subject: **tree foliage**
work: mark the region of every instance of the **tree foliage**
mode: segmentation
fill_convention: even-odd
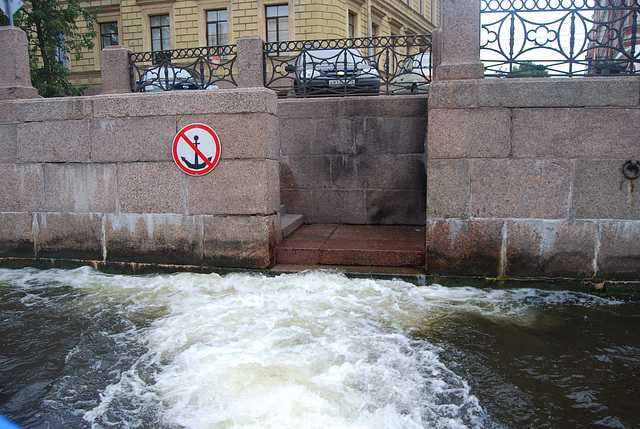
[[[535,64],[531,61],[523,61],[517,66],[513,67],[510,73],[510,77],[533,77],[548,76],[549,74],[544,65]]]
[[[29,46],[29,56],[31,80],[33,85],[42,97],[56,97],[68,95],[81,95],[85,88],[75,88],[66,80],[69,73],[66,63],[72,54],[75,59],[81,58],[82,49],[93,49],[93,41],[97,34],[93,27],[96,20],[96,16],[80,5],[79,0],[67,0],[63,1],[49,0],[24,0],[24,5],[14,16],[15,25],[21,28],[27,35]],[[80,29],[76,23],[80,21],[87,22],[87,28]],[[9,20],[4,17],[7,24]]]

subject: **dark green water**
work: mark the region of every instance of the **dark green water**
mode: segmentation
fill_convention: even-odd
[[[638,376],[640,372],[640,302],[632,298],[596,296],[573,292],[528,289],[494,290],[433,286],[417,287],[403,282],[348,278],[333,272],[312,272],[271,278],[247,274],[215,275],[112,276],[86,268],[70,271],[0,270],[0,413],[26,428],[445,428],[640,428]]]

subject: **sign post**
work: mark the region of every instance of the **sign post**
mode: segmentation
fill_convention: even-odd
[[[23,4],[23,0],[0,0],[0,7],[5,14],[9,17],[10,25],[14,26],[13,16],[20,8]]]
[[[204,124],[197,123],[184,126],[176,135],[173,141],[172,150],[173,159],[176,164],[184,173],[194,176],[202,176],[213,170],[217,164],[220,158],[221,147],[219,138],[213,129]]]

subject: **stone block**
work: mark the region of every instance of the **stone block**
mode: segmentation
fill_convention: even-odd
[[[45,164],[44,206],[46,211],[55,212],[73,212],[77,213],[96,212],[116,212],[116,194],[117,172],[115,165],[101,164],[92,164],[66,163],[64,164]]]
[[[446,109],[466,107],[478,107],[477,94],[478,80],[473,79],[469,80],[434,81],[430,84],[429,93],[429,111],[431,112],[435,109]]]
[[[570,161],[509,159],[505,160],[470,160],[470,216],[481,218],[525,218],[556,219],[567,218],[569,214],[569,201],[571,186],[572,165]]]
[[[0,56],[3,60],[3,65],[0,69],[0,99],[32,98],[37,97],[37,91],[31,85],[29,69],[29,58],[28,54],[29,48],[27,37],[25,32],[17,27],[13,26],[2,26],[0,29]]]
[[[278,139],[278,130],[277,119],[274,115],[267,113],[253,113],[255,114],[233,115],[218,114],[214,115],[180,116],[178,120],[178,130],[192,123],[203,123],[211,127],[216,133],[220,139],[222,159],[278,159],[280,152],[280,143]]]
[[[15,100],[4,100],[0,99],[0,124],[8,124],[16,122],[15,115],[15,110],[14,108],[15,104]]]
[[[597,275],[601,278],[608,279],[629,279],[636,280],[640,279],[640,221],[635,220],[631,221],[599,221],[599,241],[597,265],[598,269]]]
[[[286,172],[287,186],[290,189],[326,189],[332,187],[331,176],[331,166],[332,156],[289,156],[287,162],[283,164],[282,169]]]
[[[638,156],[638,135],[640,135],[640,109],[629,109],[617,108],[595,109],[587,108],[579,109],[565,108],[551,109],[545,108],[537,109],[514,109],[512,137],[513,157],[566,158],[624,158],[630,156]]]
[[[275,247],[282,238],[278,214],[270,216],[207,216],[203,217],[204,229],[204,260],[205,264],[221,267],[255,268],[257,269],[266,268],[275,264]]]
[[[90,160],[90,141],[89,122],[83,120],[73,121],[31,122],[18,125],[18,159],[22,162],[86,162]]]
[[[268,215],[277,212],[280,204],[278,162],[274,160],[257,161],[253,160],[222,160],[213,171],[204,176],[198,177],[187,177],[187,186],[188,190],[187,205],[189,214],[218,214],[223,215],[246,214],[255,214]]]
[[[17,124],[2,124],[0,127],[0,163],[12,163],[16,162],[17,156]]]
[[[102,234],[102,218],[99,214],[53,213],[39,213],[38,219],[37,257],[45,258],[103,260]]]
[[[125,46],[106,46],[100,54],[102,89],[102,94],[131,93],[131,78],[129,68],[129,56],[133,51]]]
[[[175,120],[173,117],[150,117],[148,118],[127,118],[94,120],[90,122],[91,138],[91,160],[95,162],[125,162],[148,161],[172,161],[172,148],[173,140],[177,132]]]
[[[587,77],[578,79],[521,78],[509,79],[487,79],[478,81],[477,90],[477,101],[479,106],[488,107],[540,108],[561,107],[638,107],[640,88],[640,79],[630,79],[626,77]]]
[[[430,112],[428,121],[428,159],[457,158],[502,158],[510,156],[510,129],[511,115],[509,109],[435,109]]]
[[[354,118],[353,123],[357,152],[361,154],[418,154],[422,155],[425,151],[425,137],[427,129],[427,119],[425,115],[416,117],[397,117],[393,118],[381,117],[374,117]]]
[[[217,114],[268,113],[275,115],[277,111],[277,97],[274,92],[266,88],[240,88],[236,89],[203,90],[183,91],[170,91],[166,92],[99,95],[94,98],[94,118],[143,117],[183,115]]]
[[[44,201],[44,170],[42,164],[0,164],[0,194],[0,212],[28,212],[39,211],[43,209]]]
[[[293,119],[279,119],[279,131],[281,150],[284,156],[307,155],[342,154],[352,154],[356,153],[351,119],[338,117],[334,118],[304,119],[297,118]]]
[[[364,208],[364,192],[360,190],[314,190],[312,195],[313,209],[312,216],[313,222],[324,223],[336,223],[359,224],[365,223],[366,216]]]
[[[469,161],[462,159],[460,160],[434,160],[428,161],[427,168],[427,187],[426,191],[427,205],[426,209],[428,218],[469,218],[470,188]]]
[[[433,274],[494,276],[503,274],[501,253],[504,221],[494,220],[446,219],[448,220],[428,220],[426,227],[426,268],[428,273]]]
[[[566,277],[592,277],[594,273],[597,227],[594,222],[555,220],[516,220],[508,222],[506,264],[505,272],[507,276],[543,276]]]
[[[86,119],[90,118],[93,112],[93,103],[91,97],[62,97],[60,98],[50,98],[46,99],[42,98],[30,100],[23,100],[17,101],[14,105],[16,120],[22,122],[63,121],[69,121]]]
[[[118,165],[118,197],[120,205],[120,210],[124,213],[165,213],[182,214],[186,213],[186,182],[187,176],[172,162],[165,162],[149,163],[143,162],[141,163],[127,163]]]
[[[249,36],[241,37],[236,41],[237,47],[237,57],[236,61],[237,67],[237,80],[239,88],[258,87],[264,87],[264,81],[263,46],[263,40],[257,36]]]
[[[34,238],[32,233],[33,215],[29,213],[0,213],[0,256],[5,257],[26,257],[30,258],[35,256]]]
[[[278,101],[278,119],[281,121],[291,119],[332,119],[344,117],[344,107],[342,101],[343,98],[333,97],[325,98],[293,99],[284,99]]]
[[[403,190],[371,190],[365,192],[365,224],[400,225],[424,225],[426,209],[425,206],[425,194],[424,189],[407,189]]]
[[[105,219],[105,245],[107,261],[128,261],[170,264],[190,264],[197,265],[202,263],[203,249],[203,223],[201,217],[173,214],[108,214]]]
[[[358,189],[362,188],[362,180],[364,175],[359,174],[359,166],[360,158],[352,155],[336,155],[330,157],[330,181],[332,189]]]
[[[363,155],[358,158],[357,171],[357,176],[362,187],[366,189],[419,189],[424,192],[426,185],[426,177],[425,168],[422,155]]]
[[[421,94],[419,95],[406,96],[401,97],[388,95],[383,95],[372,97],[341,97],[340,102],[342,105],[342,112],[345,117],[361,118],[364,117],[408,117],[412,116],[425,117],[427,116],[429,98],[427,94]]]
[[[640,184],[638,180],[629,180],[621,172],[626,159],[620,160],[576,160],[575,165],[575,176],[572,197],[572,211],[575,217],[581,219],[619,219],[640,220],[640,189],[636,189]],[[636,159],[640,157],[640,152],[638,152]]]

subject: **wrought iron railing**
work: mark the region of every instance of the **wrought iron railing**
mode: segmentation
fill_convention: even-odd
[[[514,77],[527,76],[567,76],[636,74],[640,61],[640,34],[638,30],[638,20],[640,12],[640,0],[481,0],[481,59],[485,66],[485,75]]]
[[[398,36],[264,43],[265,86],[276,91],[280,97],[302,97],[326,95],[419,93],[427,91],[431,78],[431,35]]]
[[[205,47],[159,51],[136,53],[131,53],[130,58],[131,86],[133,92],[167,91],[181,89],[214,89],[221,86],[233,87],[237,86],[233,72],[236,59],[236,45],[225,45],[223,46]]]

